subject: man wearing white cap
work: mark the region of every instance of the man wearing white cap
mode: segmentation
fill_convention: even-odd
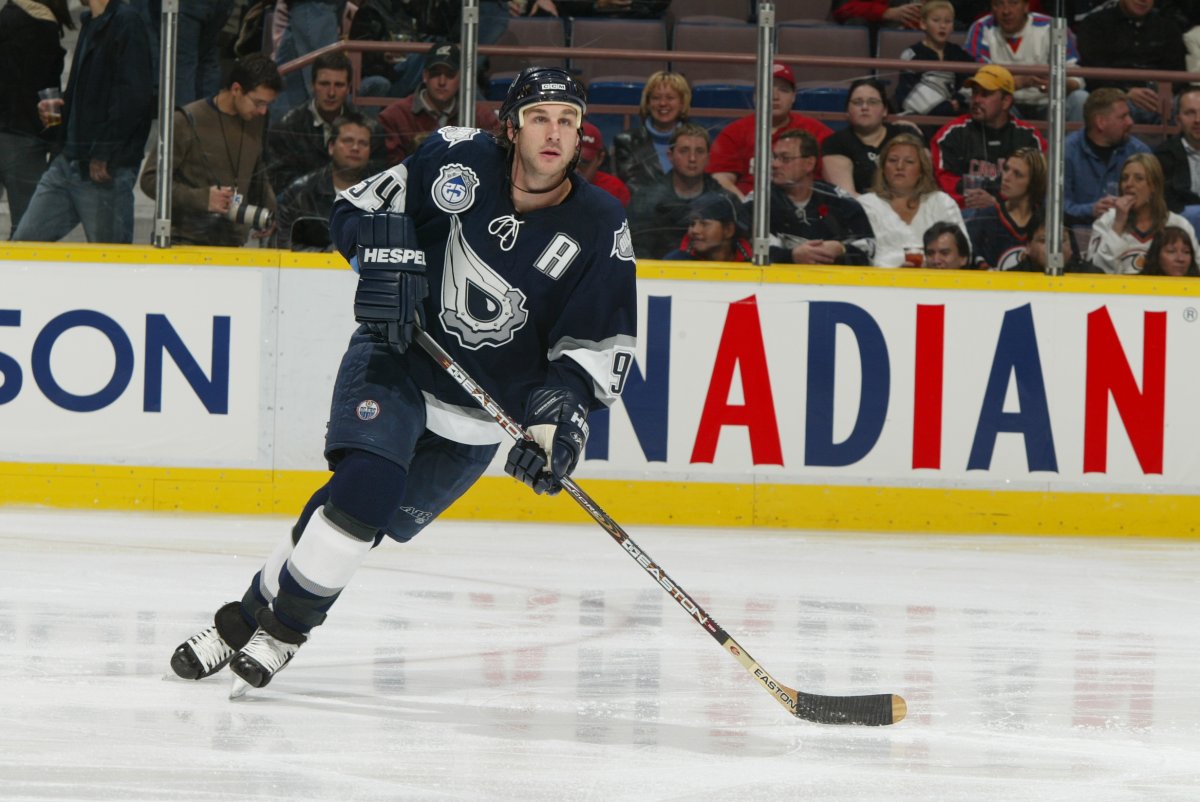
[[[988,64],[981,67],[965,84],[972,90],[969,112],[947,123],[931,139],[931,155],[937,181],[941,189],[950,195],[965,209],[985,208],[994,204],[1004,160],[1012,153],[1023,147],[1036,147],[1045,152],[1048,145],[1040,132],[1030,124],[1011,116],[1015,83],[1011,73],[1000,65]]]
[[[726,190],[742,199],[753,187],[752,161],[755,148],[755,117],[753,113],[728,124],[714,141],[707,170]],[[772,143],[783,130],[796,129],[807,130],[821,143],[833,133],[831,129],[815,119],[792,110],[796,95],[796,79],[790,67],[781,63],[775,63],[773,68],[772,91]]]

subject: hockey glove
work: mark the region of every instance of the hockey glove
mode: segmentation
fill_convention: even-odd
[[[423,300],[429,295],[425,254],[420,248],[412,219],[406,214],[382,212],[362,215],[358,220],[357,256],[359,279],[354,302],[355,320],[363,324],[379,341],[388,343],[402,354],[411,343],[417,326],[421,324],[420,311]]]
[[[519,440],[510,450],[505,467],[506,472],[532,488],[536,493],[554,495],[562,490],[561,481],[573,471],[586,442],[588,431],[586,420],[587,408],[571,391],[564,388],[540,388],[531,392],[527,404],[526,429],[534,440]]]

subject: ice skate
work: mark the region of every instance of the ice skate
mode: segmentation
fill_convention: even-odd
[[[279,622],[270,609],[262,609],[258,615],[259,628],[232,661],[231,670],[250,687],[259,688],[266,686],[277,672],[288,664],[300,646],[307,640],[306,636],[293,630]],[[239,696],[246,691],[235,681],[230,698]]]
[[[184,679],[197,680],[210,676],[225,666],[230,660],[250,639],[254,631],[246,622],[241,612],[241,603],[236,601],[222,606],[214,615],[214,624],[193,636],[176,648],[171,658],[171,666],[176,675]]]

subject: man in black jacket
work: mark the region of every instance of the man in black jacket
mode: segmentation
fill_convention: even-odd
[[[120,0],[87,0],[88,11],[84,12],[64,99],[39,101],[39,114],[44,125],[51,123],[53,113],[61,114],[62,149],[43,176],[12,239],[30,241],[59,241],[81,222],[88,242],[131,243],[133,232],[133,189],[152,119],[151,56],[146,30],[138,13]]]
[[[1195,227],[1200,223],[1200,86],[1191,85],[1177,96],[1178,105],[1177,120],[1180,126],[1180,133],[1167,139],[1154,152],[1162,167],[1165,178],[1165,196],[1169,210],[1182,215]]]

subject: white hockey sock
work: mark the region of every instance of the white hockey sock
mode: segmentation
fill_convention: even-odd
[[[294,548],[290,528],[267,558],[260,572],[258,587],[259,591],[270,605],[279,592],[279,576],[284,564]]]
[[[324,509],[320,509],[311,516],[298,543],[287,560],[286,569],[302,588],[318,596],[333,596],[344,588],[372,548],[372,541],[364,541],[354,537],[331,523],[325,516]]]

